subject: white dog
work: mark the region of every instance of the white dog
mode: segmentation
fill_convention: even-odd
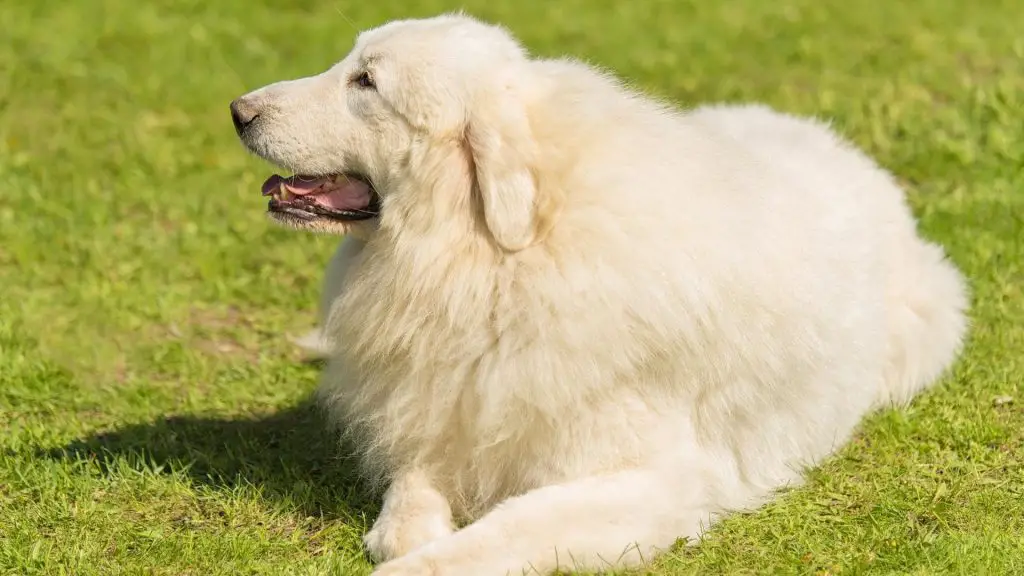
[[[821,124],[756,107],[709,107],[686,113],[655,101],[576,61],[531,59],[506,31],[463,16],[393,22],[360,35],[350,55],[321,75],[267,86],[232,102],[233,117],[243,143],[263,158],[297,174],[267,181],[271,215],[296,227],[348,234],[329,271],[323,332],[331,351],[319,396],[359,446],[367,472],[388,486],[381,515],[364,540],[381,576],[545,574],[557,568],[599,570],[637,565],[684,538],[695,539],[718,517],[733,510],[753,508],[835,450],[873,408],[906,402],[941,375],[958,354],[966,328],[967,288],[940,248],[921,237],[894,178]]]

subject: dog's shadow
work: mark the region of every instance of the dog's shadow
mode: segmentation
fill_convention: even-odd
[[[262,417],[231,419],[174,416],[143,424],[137,424],[74,441],[65,446],[44,452],[43,456],[55,459],[93,461],[106,473],[114,473],[113,467],[129,467],[166,474],[184,474],[195,484],[223,491],[254,490],[261,498],[278,501],[306,515],[330,518],[372,518],[379,508],[379,501],[359,483],[353,458],[348,458],[313,401],[309,398],[296,406]]]

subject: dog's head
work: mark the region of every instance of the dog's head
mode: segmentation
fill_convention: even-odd
[[[498,246],[513,251],[529,246],[541,236],[552,209],[539,193],[535,170],[536,146],[530,124],[529,59],[519,44],[504,30],[458,14],[429,19],[396,21],[360,34],[348,56],[325,72],[316,76],[271,84],[232,101],[232,117],[240,139],[255,154],[293,173],[289,177],[273,176],[264,184],[263,193],[270,197],[269,212],[276,219],[295,227],[340,233],[371,233],[393,216],[392,225],[428,226],[416,219],[471,218],[479,220]]]

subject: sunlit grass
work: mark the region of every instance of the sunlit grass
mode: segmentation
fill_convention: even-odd
[[[266,222],[257,186],[269,169],[242,152],[233,135],[226,104],[237,95],[270,81],[318,72],[346,53],[357,29],[397,17],[428,15],[460,6],[441,0],[366,3],[214,0],[0,2],[0,186],[0,574],[359,574],[369,572],[358,541],[376,506],[362,496],[307,401],[317,370],[301,363],[287,336],[310,328],[323,265],[336,240],[284,231]],[[1022,2],[923,0],[912,2],[814,0],[699,2],[691,0],[523,2],[471,0],[463,5],[473,14],[505,23],[540,55],[574,54],[621,74],[645,90],[687,106],[710,101],[758,100],[792,112],[824,116],[902,178],[925,235],[942,243],[970,278],[975,299],[971,342],[952,375],[906,410],[874,416],[847,449],[812,473],[809,483],[754,514],[729,518],[697,548],[679,550],[658,562],[655,574],[1024,574],[1024,202],[1024,47]]]

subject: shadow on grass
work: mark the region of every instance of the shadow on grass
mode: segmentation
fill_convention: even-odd
[[[45,457],[64,460],[87,460],[97,463],[105,473],[111,473],[113,467],[143,469],[170,474],[180,470],[196,484],[219,490],[257,490],[264,499],[313,515],[331,517],[373,517],[380,504],[359,484],[353,459],[342,458],[343,452],[311,399],[296,406],[264,417],[244,419],[226,419],[180,416],[165,418],[150,423],[133,425],[72,442],[66,446],[44,452]]]

